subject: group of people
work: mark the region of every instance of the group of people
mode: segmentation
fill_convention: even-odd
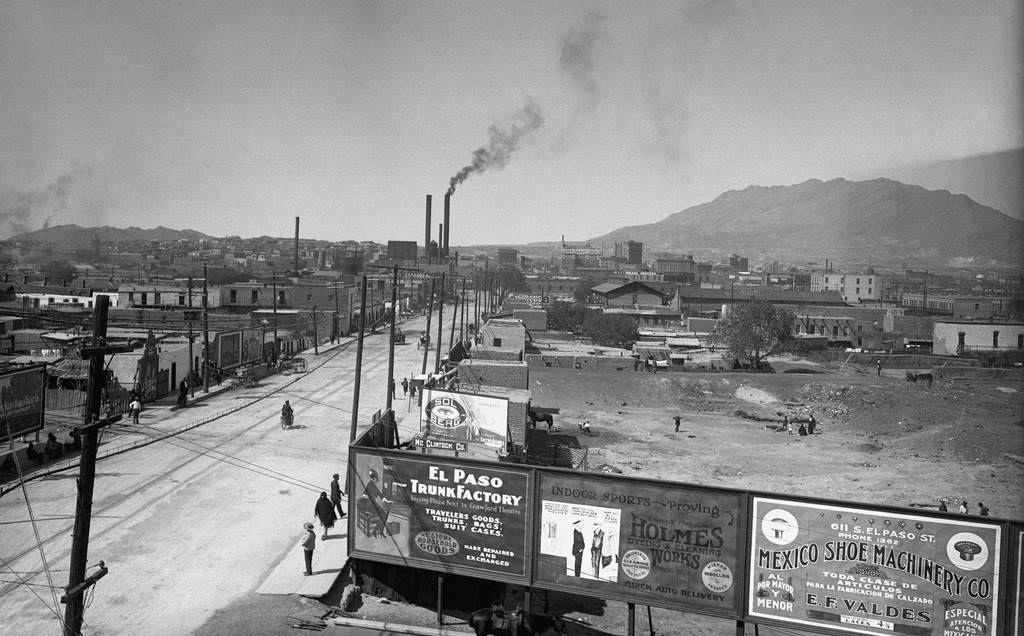
[[[804,436],[813,435],[817,427],[817,422],[813,414],[810,414],[807,422],[800,421],[795,431],[800,436]],[[788,415],[784,415],[783,423],[780,428],[775,429],[790,435],[794,434],[794,429]],[[678,423],[677,428],[678,431]]]
[[[334,474],[330,486],[330,497],[326,491],[321,493],[315,504],[314,511],[314,516],[319,522],[322,528],[321,540],[326,540],[328,536],[328,530],[332,529],[337,521],[346,517],[346,513],[342,506],[342,498],[339,474]],[[313,574],[312,565],[313,554],[316,546],[316,535],[313,522],[304,522],[303,527],[303,535],[300,541],[300,547],[303,551],[305,568],[304,575],[309,576]]]
[[[969,507],[965,498],[961,498],[957,511],[960,514],[970,514]],[[990,510],[984,503],[980,502],[977,504],[978,508],[978,515],[985,517],[990,516]],[[940,512],[949,512],[946,500],[939,500],[939,504],[938,508]]]

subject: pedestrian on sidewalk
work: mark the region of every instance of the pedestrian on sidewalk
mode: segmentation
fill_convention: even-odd
[[[303,524],[304,532],[299,546],[303,549],[305,569],[304,574],[306,576],[312,575],[312,559],[315,548],[316,540],[313,523],[307,522]]]
[[[958,512],[961,514],[968,514],[968,506],[965,498],[961,498],[961,502],[958,508]]]
[[[314,512],[316,517],[320,522],[323,528],[322,539],[327,540],[327,531],[333,527],[335,522],[338,518],[334,511],[334,507],[326,492],[322,492],[316,503]]]
[[[330,485],[331,491],[330,497],[332,504],[337,511],[338,515],[338,519],[342,519],[346,516],[346,512],[342,509],[342,498],[339,480],[339,474],[334,474]]]
[[[409,383],[407,378],[403,377],[403,379],[401,383],[403,390],[403,395],[407,397],[408,393]]]
[[[177,402],[180,406],[184,407],[187,406],[187,394],[189,386],[189,382],[187,378],[183,378],[179,385],[179,396]]]
[[[129,409],[132,419],[133,424],[138,425],[139,423],[139,416],[141,412],[142,408],[142,404],[138,397],[139,396],[133,396],[133,398],[129,405]]]

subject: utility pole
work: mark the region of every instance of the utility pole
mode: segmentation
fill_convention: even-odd
[[[317,308],[315,304],[311,314],[312,321],[314,340],[314,354],[318,356],[318,336],[317,325],[316,310]]]
[[[203,296],[202,300],[203,308],[204,353],[203,377],[204,389],[204,393],[209,393],[209,388],[210,376],[209,372],[210,362],[210,354],[208,312],[208,291],[207,282],[208,280],[207,265],[203,264],[203,271],[204,275],[203,282]]]
[[[350,444],[355,441],[358,421],[358,415],[361,375],[361,369],[363,349],[366,306],[367,278],[364,273],[361,280],[361,308],[359,322],[359,331],[357,343],[357,350],[355,376],[353,390],[353,402],[350,431]],[[349,469],[351,473],[351,466]]]
[[[335,312],[332,327],[332,344],[338,339],[340,339],[339,319],[340,313],[337,280],[334,283],[334,290]]]
[[[439,298],[438,303],[438,312],[439,314],[438,321],[435,366],[434,372],[437,373],[440,368],[442,342],[443,308],[443,304],[445,292],[445,274],[442,272]]]
[[[423,344],[423,356],[421,374],[425,374],[429,351],[430,350],[429,341],[432,314],[436,283],[436,278],[431,277],[431,291],[428,305],[427,322],[425,332],[426,336],[426,340]]]
[[[192,319],[193,315],[192,304],[192,294],[193,282],[191,272],[188,277],[188,309],[186,313],[188,328],[189,362],[188,369],[188,382],[190,389],[192,398],[194,398],[194,372],[193,359],[194,355],[193,350],[193,340]]]
[[[387,381],[386,409],[390,410],[392,406],[393,393],[395,389],[394,375],[394,361],[395,335],[397,320],[397,311],[398,273],[399,269],[397,263],[394,265],[392,285],[391,316],[391,324],[389,338],[389,351]]]
[[[273,326],[274,336],[272,361],[276,365],[278,361],[278,330],[277,305],[276,272],[272,272],[273,310],[274,325]]]
[[[452,324],[450,332],[449,347],[449,352],[454,347],[454,337],[458,319],[459,305],[453,303],[453,307]],[[454,276],[452,282],[452,293],[453,297],[457,296],[456,291]]]
[[[81,431],[82,448],[75,519],[70,560],[68,585],[61,600],[66,603],[64,626],[64,636],[80,636],[84,617],[84,595],[88,588],[108,572],[101,560],[99,570],[89,577],[85,576],[87,563],[99,428],[120,419],[120,414],[104,420],[99,419],[101,397],[105,382],[104,363],[106,354],[131,351],[129,347],[107,347],[106,342],[109,297],[97,296],[94,309],[92,346],[81,349],[81,356],[90,360],[86,411],[83,416]]]

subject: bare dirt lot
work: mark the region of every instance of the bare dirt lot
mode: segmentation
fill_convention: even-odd
[[[561,408],[552,433],[575,436],[588,450],[588,468],[650,478],[829,498],[844,501],[936,509],[938,498],[950,499],[952,511],[961,498],[968,500],[971,514],[977,514],[979,502],[985,502],[995,516],[1020,519],[1024,514],[1024,382],[1019,374],[998,380],[940,379],[932,386],[905,382],[903,370],[886,369],[879,378],[873,369],[800,360],[778,368],[799,369],[813,373],[706,373],[586,372],[562,369],[530,369],[530,386],[535,404]],[[571,634],[627,633],[625,604],[550,594],[547,611],[569,614]],[[653,627],[659,634],[702,635],[733,633],[732,621],[653,609]],[[433,626],[434,616],[430,609],[376,602],[370,597],[358,615],[371,619]],[[819,423],[814,435],[804,437],[775,430],[786,415],[798,422],[812,413]],[[637,630],[648,630],[646,608],[637,607]],[[577,424],[589,420],[594,436],[583,436]],[[764,634],[794,634],[794,630],[761,629]],[[680,432],[674,432],[674,415],[681,416]]]

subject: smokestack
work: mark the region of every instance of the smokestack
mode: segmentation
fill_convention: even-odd
[[[429,249],[430,241],[431,223],[432,201],[432,195],[428,194],[426,195],[425,214],[425,237],[424,239],[425,253],[428,265],[430,262],[430,254]]]
[[[296,216],[295,219],[295,228],[294,249],[295,247],[294,264],[295,276],[299,277],[299,235],[300,217]]]
[[[443,254],[442,247],[443,249],[442,240],[446,226],[444,223],[439,223],[438,226],[438,263],[441,263],[441,259]]]
[[[444,224],[443,246],[444,248],[443,253],[447,258],[449,251],[450,206],[450,193],[446,193],[444,200]]]

